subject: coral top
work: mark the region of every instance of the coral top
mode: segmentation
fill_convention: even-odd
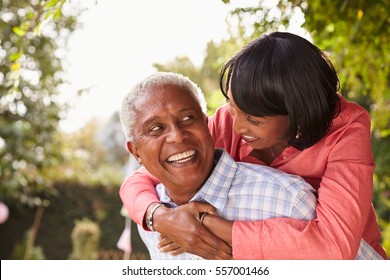
[[[334,121],[329,133],[317,144],[302,151],[289,146],[269,165],[292,174],[300,175],[318,191],[317,218],[312,221],[304,221],[287,218],[276,218],[259,221],[235,221],[233,225],[233,259],[354,259],[357,253],[361,237],[370,244],[383,258],[388,259],[380,241],[381,235],[372,203],[374,162],[371,148],[370,127],[370,120],[368,112],[358,105],[347,101],[341,95],[341,112]],[[147,207],[153,202],[158,201],[154,187],[158,181],[145,170],[141,169],[125,180],[120,189],[120,196],[127,210],[136,223],[142,224]],[[230,113],[229,108],[226,104],[218,109],[209,121],[209,128],[214,139],[215,147],[225,149],[237,161],[265,164],[249,155],[253,149],[233,131],[233,117]]]

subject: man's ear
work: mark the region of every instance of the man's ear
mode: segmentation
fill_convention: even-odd
[[[141,159],[138,152],[138,149],[135,143],[130,141],[129,140],[126,144],[127,150],[135,157],[138,162],[138,163],[142,164]]]

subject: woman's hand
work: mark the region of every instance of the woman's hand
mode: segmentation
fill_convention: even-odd
[[[161,248],[170,245],[168,248],[172,248],[174,254],[178,254],[185,251],[189,253],[194,254],[206,259],[232,259],[232,249],[228,244],[214,235],[203,226],[200,220],[200,213],[206,212],[211,214],[215,214],[215,209],[209,204],[198,202],[192,202],[180,206],[176,208],[159,207],[155,212],[153,216],[153,221],[154,229],[162,234],[162,238],[166,240]]]
[[[171,240],[166,235],[162,234],[161,234],[159,238],[159,242],[158,247],[159,251],[164,253],[168,253],[175,256],[185,252],[183,248],[182,248]]]

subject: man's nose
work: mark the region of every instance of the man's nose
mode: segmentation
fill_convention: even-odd
[[[181,143],[186,136],[186,132],[185,129],[182,128],[177,125],[172,125],[169,130],[166,138],[166,142],[169,143]]]

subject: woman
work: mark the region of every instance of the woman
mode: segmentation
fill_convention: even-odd
[[[162,250],[173,250],[181,247],[173,253],[179,253],[183,250],[209,258],[221,258],[217,250],[225,250],[225,242],[232,245],[233,259],[355,259],[361,237],[368,242],[383,258],[387,258],[379,241],[381,235],[372,204],[374,162],[372,155],[370,133],[370,121],[368,112],[356,104],[348,102],[338,93],[339,81],[333,66],[324,53],[308,41],[298,36],[287,33],[275,32],[254,40],[228,61],[221,72],[220,82],[222,91],[229,103],[219,109],[208,122],[216,147],[226,149],[235,160],[268,165],[292,174],[300,175],[318,191],[317,219],[310,221],[299,221],[287,218],[278,218],[255,222],[241,221],[226,221],[214,215],[201,215],[204,224],[217,238],[202,227],[199,212],[213,212],[206,204],[195,204],[173,210],[155,206],[158,202],[154,189],[155,179],[142,170],[127,178],[120,189],[120,196],[131,217],[138,223],[153,222],[153,227],[174,242],[166,241],[161,242]]]

